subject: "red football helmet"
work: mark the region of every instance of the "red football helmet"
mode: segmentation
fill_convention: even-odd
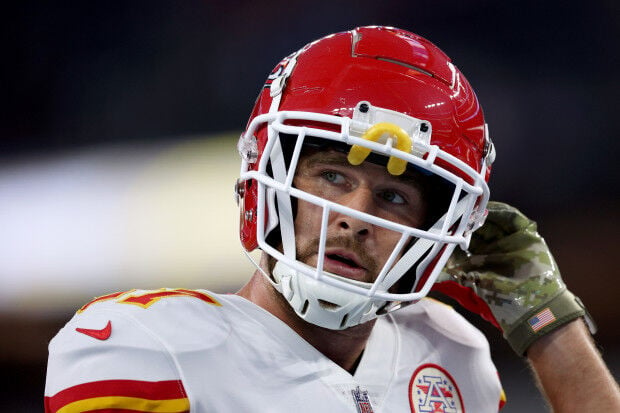
[[[487,182],[491,165],[495,154],[476,95],[466,79],[439,48],[420,36],[396,28],[373,26],[330,35],[309,44],[281,61],[269,76],[259,96],[238,146],[242,159],[241,175],[236,188],[241,211],[240,238],[247,252],[259,248],[276,260],[274,269],[261,269],[301,317],[325,328],[340,329],[361,323],[425,296],[456,245],[466,249],[472,232],[483,224],[489,193]],[[385,160],[390,174],[397,175],[409,168],[436,179],[434,185],[448,190],[444,205],[433,204],[436,210],[433,220],[425,228],[412,228],[364,213],[301,191],[293,185],[293,179],[302,148],[318,141],[342,148],[349,153],[349,162],[360,164],[369,155]],[[354,216],[371,224],[399,232],[402,236],[373,284],[355,281],[324,271],[322,258],[315,268],[297,260],[294,223],[298,199],[318,205],[324,209],[318,256],[325,250],[326,222],[330,211]]]

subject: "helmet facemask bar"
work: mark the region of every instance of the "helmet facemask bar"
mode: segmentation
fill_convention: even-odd
[[[488,199],[488,189],[484,177],[460,160],[432,145],[413,140],[417,154],[409,153],[394,148],[389,141],[384,143],[368,141],[351,133],[352,129],[360,128],[359,122],[352,128],[353,119],[307,112],[283,111],[257,116],[252,122],[242,139],[251,140],[258,127],[267,122],[268,137],[256,170],[248,170],[252,163],[244,162],[241,175],[241,180],[254,179],[258,182],[257,223],[257,239],[259,247],[268,254],[296,271],[321,283],[360,295],[376,301],[415,301],[426,295],[455,246],[466,247],[469,241],[469,232],[479,226],[479,214],[473,212],[476,208],[483,211]],[[293,180],[306,135],[342,144],[363,146],[378,154],[403,160],[419,168],[441,177],[455,186],[447,213],[430,228],[422,230],[382,219],[332,202],[315,195],[301,191],[293,186]],[[360,283],[322,271],[327,231],[328,218],[331,211],[348,215],[375,225],[402,233],[401,237],[374,283]],[[323,208],[318,261],[316,269],[296,260],[295,243],[291,197],[310,202]],[[416,280],[411,291],[403,293],[395,293],[388,290],[416,263]],[[272,223],[276,216],[282,237],[283,251],[276,249],[265,240],[273,224],[266,228],[267,215]],[[297,136],[287,171],[283,158],[280,134],[288,134]],[[329,124],[340,126],[340,133],[322,129],[286,124],[291,120],[299,120]],[[437,164],[438,159],[456,167],[471,183]],[[418,284],[432,262],[434,267],[422,286]],[[273,171],[273,177],[268,174],[268,165]],[[275,195],[276,201],[266,202]],[[272,206],[277,203],[277,212]]]

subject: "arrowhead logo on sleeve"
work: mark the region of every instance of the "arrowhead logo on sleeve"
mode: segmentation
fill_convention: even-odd
[[[413,373],[409,387],[409,399],[412,413],[460,413],[464,412],[462,398],[459,390],[453,378],[446,370],[439,366],[434,364],[426,364],[421,366]]]
[[[100,340],[107,340],[111,335],[112,330],[111,321],[108,321],[105,327],[101,329],[96,329],[78,328],[74,329],[78,332],[94,338]]]

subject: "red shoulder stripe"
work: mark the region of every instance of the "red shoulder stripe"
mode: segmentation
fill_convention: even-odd
[[[80,384],[61,391],[54,395],[45,398],[45,409],[46,413],[54,413],[63,407],[75,402],[83,400],[99,398],[104,399],[112,397],[141,399],[148,401],[186,399],[187,397],[181,381],[179,380],[160,381],[154,382],[130,380],[107,380]],[[123,411],[115,409],[114,413]],[[99,410],[88,410],[94,412]]]
[[[143,410],[122,409],[118,408],[103,408],[105,409],[89,410],[88,409],[88,413],[145,413],[145,411]],[[184,411],[178,413],[189,413],[189,409]]]

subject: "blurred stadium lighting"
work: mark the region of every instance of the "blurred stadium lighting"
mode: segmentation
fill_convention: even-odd
[[[224,291],[237,289],[252,272],[252,267],[242,254],[237,232],[238,211],[231,192],[239,166],[235,136],[185,138],[162,144],[101,147],[42,158],[32,158],[0,167],[0,310],[22,311],[53,314],[75,308],[93,296],[131,288],[187,287]]]

